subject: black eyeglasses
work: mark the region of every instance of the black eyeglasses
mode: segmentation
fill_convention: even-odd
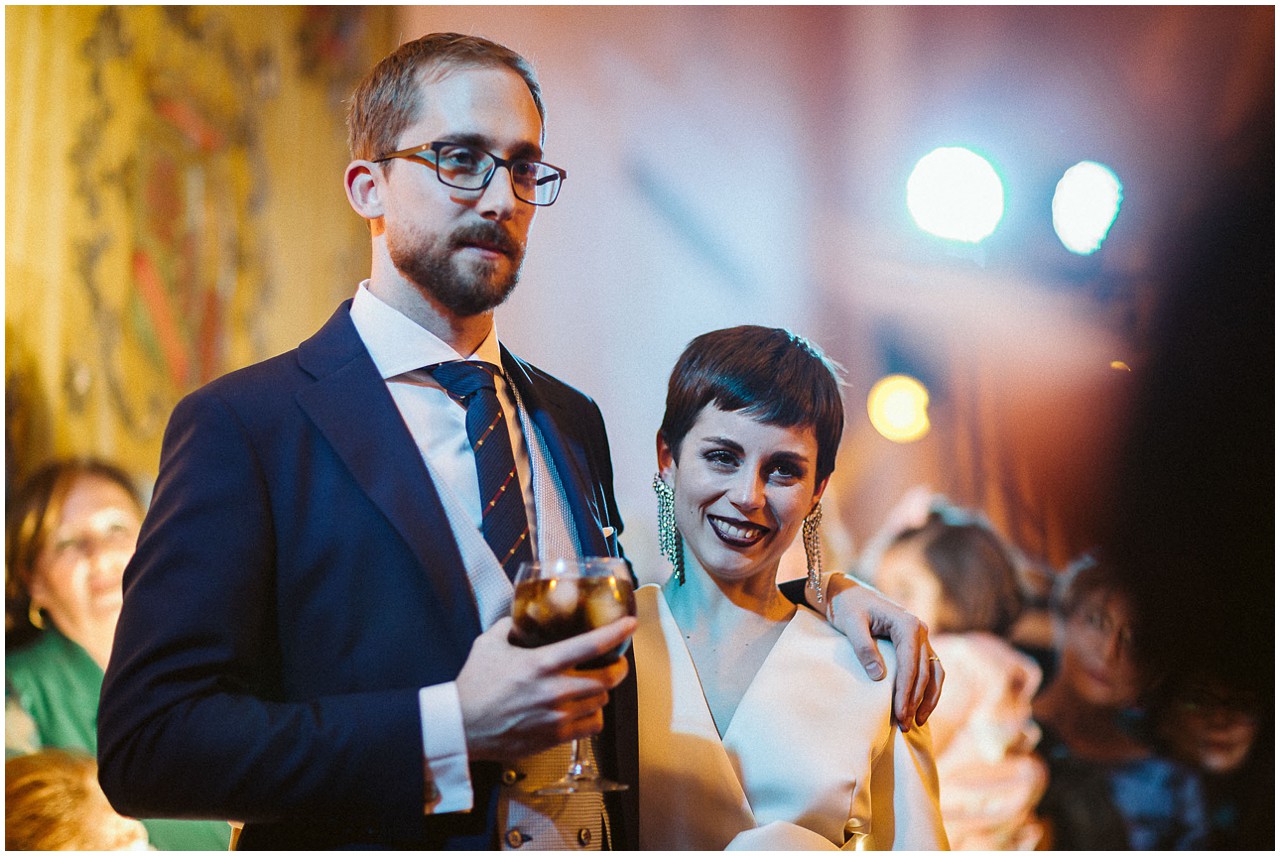
[[[546,163],[522,158],[507,160],[478,147],[443,141],[437,141],[386,154],[373,160],[381,162],[395,158],[418,160],[434,167],[438,178],[446,186],[467,190],[482,190],[487,187],[499,166],[508,168],[514,194],[518,199],[536,206],[549,206],[556,201],[563,181],[567,176],[566,171]]]

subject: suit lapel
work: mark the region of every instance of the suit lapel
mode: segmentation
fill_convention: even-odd
[[[603,490],[592,476],[591,464],[577,437],[579,432],[571,430],[576,415],[551,394],[552,387],[538,381],[533,371],[503,347],[502,357],[507,376],[516,387],[529,418],[542,438],[561,481],[583,554],[621,556],[616,535],[606,538],[602,530],[603,522],[608,518]],[[614,849],[633,850],[638,848],[639,794],[636,664],[629,649],[626,654],[630,667],[627,677],[611,694],[611,702],[605,708],[601,765],[606,776],[633,785],[627,791],[605,794],[605,802],[611,818]]]
[[[301,366],[316,377],[315,383],[298,393],[297,402],[336,452],[358,484],[406,542],[425,571],[454,632],[460,653],[464,658],[474,638],[481,632],[479,617],[444,508],[409,431],[350,320],[348,301],[314,337],[301,345],[298,352]]]
[[[581,447],[572,441],[572,434],[565,429],[571,415],[564,412],[555,401],[541,394],[539,386],[524,363],[502,347],[503,364],[509,378],[517,387],[530,419],[542,436],[564,488],[566,497],[584,555],[617,555],[617,550],[611,546],[615,541],[607,540],[602,530],[602,515],[597,508],[589,464]]]

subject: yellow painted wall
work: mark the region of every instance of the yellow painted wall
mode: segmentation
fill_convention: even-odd
[[[292,347],[317,327],[368,271],[367,233],[342,196],[341,173],[347,159],[342,102],[358,78],[390,47],[388,10],[345,7],[129,7],[37,6],[6,9],[5,296],[7,486],[50,455],[95,454],[116,459],[145,482],[154,476],[162,430],[177,398],[210,378]]]

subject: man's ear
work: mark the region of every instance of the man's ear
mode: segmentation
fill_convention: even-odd
[[[382,174],[378,165],[366,160],[354,160],[347,166],[344,176],[344,189],[350,205],[361,217],[371,221],[382,217],[384,213],[382,194]]]

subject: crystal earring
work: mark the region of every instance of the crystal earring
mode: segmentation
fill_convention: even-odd
[[[822,566],[821,541],[819,530],[822,517],[820,502],[804,520],[802,526],[802,536],[806,559],[808,584],[816,593],[818,602],[823,602],[823,593],[821,583]]]
[[[684,585],[685,573],[682,539],[675,526],[674,499],[674,489],[662,479],[659,474],[654,474],[653,485],[658,501],[658,522],[659,548],[664,557],[672,564],[674,577],[679,585]]]

